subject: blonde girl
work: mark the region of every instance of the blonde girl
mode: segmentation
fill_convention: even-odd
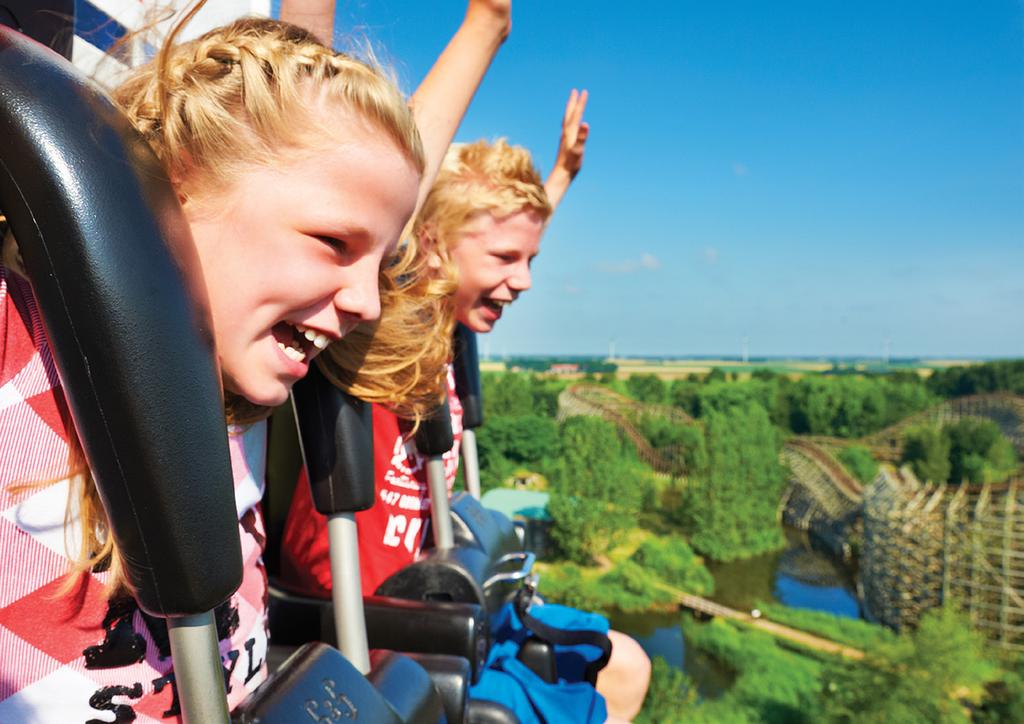
[[[556,167],[544,186],[527,150],[507,144],[504,140],[476,143],[452,147],[416,222],[415,232],[425,248],[434,248],[441,258],[455,266],[458,282],[452,301],[454,318],[477,333],[489,333],[504,313],[505,308],[532,287],[531,261],[540,253],[540,241],[554,207],[581,166],[583,150],[589,129],[581,120],[587,97],[572,91],[563,123],[563,136]],[[609,722],[630,720],[639,712],[646,694],[650,673],[650,661],[635,640],[613,629],[607,633],[613,644],[611,660],[598,676],[597,689],[607,704]]]
[[[428,160],[414,118],[402,95],[376,68],[328,48],[297,26],[261,19],[241,20],[180,45],[173,42],[188,15],[174,30],[155,61],[141,68],[113,94],[116,103],[152,147],[178,191],[191,231],[208,294],[229,419],[251,421],[282,401],[322,351],[360,325],[370,324],[381,315],[380,273],[392,258],[402,230],[414,212]],[[113,712],[119,722],[179,718],[164,624],[144,617],[125,589],[120,558],[77,445],[52,365],[31,289],[19,269],[16,241],[7,235],[0,267],[0,399],[15,402],[0,407],[0,571],[0,722],[105,721],[103,712]],[[260,561],[264,532],[257,508],[263,479],[264,425],[233,428],[230,441],[245,572],[242,586],[217,614],[230,703],[233,707],[263,680],[267,642],[264,621],[265,578]],[[417,386],[427,378],[414,376],[405,381],[413,399],[434,399]],[[487,62],[493,49],[478,54]]]

